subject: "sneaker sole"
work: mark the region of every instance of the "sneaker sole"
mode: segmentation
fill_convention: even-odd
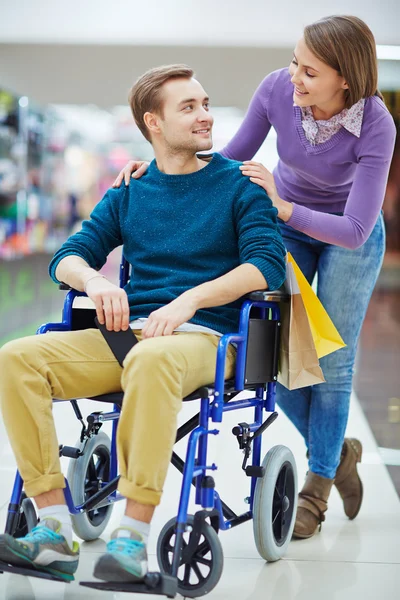
[[[32,568],[40,572],[43,572],[55,575],[67,581],[73,581],[74,577],[73,575],[66,573],[44,566],[38,566],[29,558],[17,552],[8,545],[7,539],[0,539],[0,561],[17,567],[26,568]]]
[[[122,567],[122,565],[112,555],[103,555],[98,561],[95,566],[93,574],[97,579],[110,582],[133,582],[142,582],[146,576],[138,576]]]

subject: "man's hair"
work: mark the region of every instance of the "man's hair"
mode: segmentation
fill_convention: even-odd
[[[172,79],[182,78],[191,79],[194,75],[193,69],[184,64],[174,64],[154,68],[148,71],[138,78],[131,89],[129,95],[129,102],[135,122],[146,139],[151,142],[150,134],[143,118],[146,112],[153,112],[162,115],[163,105],[163,101],[162,86],[168,81]]]

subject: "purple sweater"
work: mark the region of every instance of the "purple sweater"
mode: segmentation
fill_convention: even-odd
[[[360,139],[343,128],[325,142],[318,145],[310,145],[302,128],[301,109],[293,104],[293,88],[287,68],[270,73],[261,83],[254,94],[243,122],[235,136],[221,152],[226,157],[241,161],[252,159],[273,126],[277,133],[278,164],[273,172],[278,193],[281,198],[294,204],[293,214],[286,224],[316,239],[351,249],[358,248],[367,240],[376,222],[383,203],[389,169],[394,147],[396,131],[393,119],[382,101],[376,96],[366,98]],[[331,213],[344,213],[341,217]]]

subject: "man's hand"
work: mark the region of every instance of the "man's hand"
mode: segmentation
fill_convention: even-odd
[[[150,314],[142,331],[142,339],[153,337],[171,335],[175,329],[192,318],[197,310],[197,304],[191,299],[189,294],[184,293],[167,305],[155,311]]]
[[[130,313],[127,295],[123,289],[113,284],[103,277],[93,277],[88,280],[86,286],[86,292],[89,298],[95,303],[97,316],[100,323],[106,325],[107,330],[113,331],[127,330],[129,326],[129,319]]]

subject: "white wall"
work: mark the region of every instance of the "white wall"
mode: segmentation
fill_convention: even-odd
[[[254,48],[210,48],[171,46],[149,47],[76,45],[2,44],[0,48],[0,85],[32,97],[36,101],[42,103],[72,103],[81,104],[92,103],[104,108],[127,103],[128,91],[137,77],[147,69],[162,64],[185,62],[191,66],[209,94],[213,105],[246,108],[253,92],[264,76],[273,70],[288,65],[292,56],[292,49]]]
[[[273,70],[288,65],[296,41],[304,25],[330,13],[354,14],[366,20],[372,29],[379,44],[400,44],[400,0],[381,0],[375,3],[363,0],[322,0],[307,3],[296,0],[155,0],[148,2],[131,0],[12,0],[0,0],[0,85],[29,96],[39,103],[95,104],[104,108],[127,103],[127,93],[135,79],[148,68],[162,64],[185,62],[194,68],[197,75],[209,93],[215,106],[236,106],[245,110],[255,89],[264,76]],[[382,63],[383,87],[400,88],[400,63]]]
[[[294,0],[155,0],[148,2],[134,0],[9,0],[0,0],[0,42],[123,44],[150,45],[223,45],[234,46],[239,45],[284,47],[293,45],[306,24],[331,14],[354,14],[365,20],[373,30],[378,44],[400,44],[400,4],[398,0],[383,0],[373,2],[366,0],[321,0],[317,2],[301,2]]]

